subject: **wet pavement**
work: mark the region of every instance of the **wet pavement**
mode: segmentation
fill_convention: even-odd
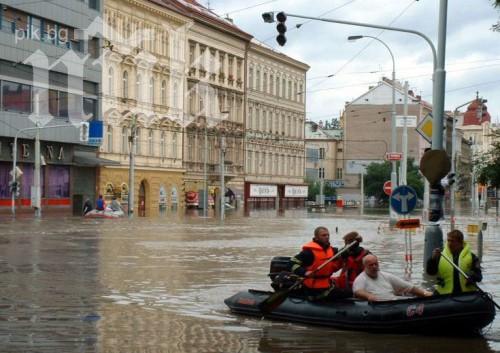
[[[500,352],[500,320],[498,316],[481,338],[456,338],[377,334],[341,331],[328,328],[264,320],[232,315],[223,303],[224,299],[238,291],[250,288],[270,289],[267,275],[271,257],[294,255],[303,243],[311,238],[312,230],[320,224],[329,227],[334,245],[340,245],[340,236],[352,230],[358,230],[364,237],[364,246],[379,256],[383,270],[405,276],[405,241],[401,231],[393,232],[386,229],[386,219],[373,217],[361,218],[355,215],[310,214],[296,209],[278,217],[274,211],[252,212],[248,218],[230,214],[223,225],[213,218],[203,219],[193,215],[185,217],[118,219],[86,219],[48,215],[40,221],[27,216],[13,221],[8,217],[0,217],[0,276],[2,288],[0,298],[0,352],[294,352]],[[482,288],[493,293],[500,302],[500,224],[491,216],[484,237],[484,282]],[[413,263],[412,282],[423,285],[422,262],[424,232],[420,230],[412,236]],[[458,218],[459,229],[478,220]],[[466,238],[476,250],[477,237],[470,236]]]

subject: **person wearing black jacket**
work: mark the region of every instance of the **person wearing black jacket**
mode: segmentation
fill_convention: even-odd
[[[437,282],[435,287],[437,294],[444,294],[468,292],[478,290],[474,284],[482,281],[482,273],[479,260],[477,256],[471,252],[469,244],[464,241],[464,237],[462,232],[458,230],[454,230],[448,233],[446,245],[443,252],[448,258],[452,259],[453,263],[468,275],[468,280],[462,274],[441,256],[441,250],[438,248],[434,249],[431,257],[426,264],[426,272],[430,275],[437,275]]]

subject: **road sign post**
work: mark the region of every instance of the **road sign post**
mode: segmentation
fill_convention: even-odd
[[[391,195],[390,202],[392,209],[399,214],[405,215],[408,214],[415,209],[417,201],[417,196],[416,191],[411,187],[406,185],[402,185],[395,189]]]

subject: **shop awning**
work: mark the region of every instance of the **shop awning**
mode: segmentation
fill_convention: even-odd
[[[120,165],[120,162],[115,161],[98,157],[97,157],[95,152],[85,151],[74,151],[73,161],[74,165],[78,166],[87,167],[109,166],[116,165]]]

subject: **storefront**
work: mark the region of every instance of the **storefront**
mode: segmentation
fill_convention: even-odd
[[[256,209],[280,209],[301,208],[305,206],[305,200],[307,199],[308,185],[269,184],[261,184],[246,182],[244,190],[245,208],[249,210]]]
[[[62,209],[71,212],[72,208],[76,211],[81,210],[85,196],[94,199],[96,183],[96,166],[107,162],[96,157],[95,149],[87,148],[86,151],[80,150],[83,146],[47,141],[41,141],[40,147],[41,161],[40,171],[41,199],[42,209]],[[32,201],[32,194],[31,189],[34,183],[35,166],[34,161],[34,140],[18,140],[18,147],[16,180],[18,184],[18,193],[15,199],[15,207],[20,211],[31,209]],[[6,138],[0,141],[1,146],[10,146],[10,148],[2,148],[0,152],[0,208],[10,209],[12,205],[12,198],[11,187],[13,162],[12,161],[12,149],[11,140]],[[86,154],[87,158],[81,158],[82,154]]]
[[[179,197],[179,193],[183,188],[183,171],[147,170],[136,167],[134,181],[134,213],[139,216],[163,216],[175,212],[184,207],[184,200]],[[99,191],[103,196],[107,204],[115,197],[121,205],[124,211],[128,212],[129,182],[129,169],[125,166],[108,166],[100,169],[99,176]]]

